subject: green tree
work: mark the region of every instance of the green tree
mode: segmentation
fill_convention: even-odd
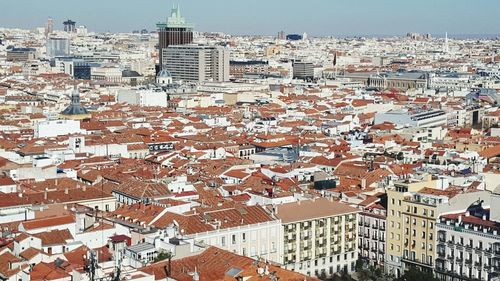
[[[154,262],[158,262],[166,259],[171,259],[173,256],[171,252],[169,251],[160,251],[154,260]]]
[[[425,272],[415,267],[413,267],[406,271],[405,271],[403,275],[399,278],[395,279],[395,281],[423,281],[421,280],[430,281],[439,281],[439,279],[435,278],[434,275],[430,272]]]

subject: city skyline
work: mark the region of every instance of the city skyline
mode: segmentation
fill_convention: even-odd
[[[99,4],[99,9],[95,8],[96,1],[70,1],[70,5],[58,5],[59,1],[53,0],[41,1],[27,0],[21,5],[11,2],[0,2],[0,10],[11,11],[0,18],[0,27],[17,27],[27,29],[43,26],[48,17],[53,17],[56,29],[62,29],[62,21],[69,18],[93,31],[129,32],[139,29],[155,30],[155,24],[167,17],[173,4],[179,4],[183,15],[190,21],[195,23],[195,31],[204,31],[221,32],[237,35],[274,35],[282,29],[287,33],[307,33],[312,36],[382,36],[403,35],[409,32],[429,33],[435,35],[443,35],[447,31],[449,36],[460,35],[485,35],[493,38],[499,34],[500,19],[494,16],[500,5],[497,1],[482,0],[478,1],[451,0],[392,3],[390,0],[376,1],[357,0],[348,2],[312,0],[305,4],[297,0],[287,1],[286,8],[281,1],[268,1],[258,0],[246,3],[223,0],[209,1],[167,1],[147,0],[138,2],[127,0],[123,1],[111,0]],[[26,16],[19,17],[20,13]]]

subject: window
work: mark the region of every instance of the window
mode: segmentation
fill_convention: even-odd
[[[246,242],[246,234],[244,233],[242,233],[242,242]]]
[[[232,236],[232,243],[233,245],[236,244],[236,236],[234,233]]]
[[[225,237],[221,237],[221,246],[225,246]]]

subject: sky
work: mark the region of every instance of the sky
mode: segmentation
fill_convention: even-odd
[[[429,33],[440,36],[446,32],[450,35],[479,35],[483,34],[500,35],[500,0],[274,0],[143,0],[0,0],[0,27],[16,27],[28,29],[44,25],[48,17],[53,17],[56,29],[62,29],[62,22],[68,18],[76,21],[78,25],[85,25],[92,31],[129,32],[140,29],[154,30],[156,22],[165,20],[173,4],[179,4],[183,15],[191,22],[195,24],[195,30],[202,31],[222,32],[235,35],[276,35],[281,29],[287,33],[306,33],[313,36],[403,35],[409,32]]]

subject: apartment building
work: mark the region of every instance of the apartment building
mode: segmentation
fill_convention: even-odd
[[[403,224],[404,222],[403,213],[406,209],[403,203],[405,197],[405,193],[417,191],[427,186],[436,186],[436,180],[433,180],[429,175],[425,175],[420,178],[408,179],[403,181],[395,182],[393,189],[387,191],[388,199],[387,227],[386,236],[387,240],[386,249],[386,255],[384,268],[386,273],[397,277],[401,276],[404,270],[402,258],[403,256],[404,239],[403,237],[404,233]]]
[[[207,245],[214,246],[240,255],[257,259],[261,258],[267,260],[275,262],[280,262],[281,245],[281,224],[279,220],[275,218],[260,206],[257,205],[253,206],[243,206],[235,208],[228,208],[187,215],[176,214],[168,212],[164,215],[154,221],[151,225],[159,229],[167,229],[166,234],[169,238],[178,237],[179,235],[197,245]]]
[[[424,271],[433,272],[436,255],[436,220],[442,214],[458,211],[464,211],[473,203],[482,200],[489,204],[490,198],[488,191],[480,190],[469,190],[465,188],[454,186],[450,187],[443,183],[443,179],[432,178],[418,182],[401,182],[395,183],[395,189],[388,191],[388,229],[387,234],[388,244],[386,269],[389,274],[400,276],[405,269],[416,267]]]
[[[187,45],[179,45],[169,46],[162,50],[162,69],[165,69],[171,73],[173,80],[178,81],[200,82],[211,81],[223,82],[229,80],[229,49],[221,46],[211,46],[203,45],[189,44]]]
[[[385,257],[386,243],[386,229],[387,209],[378,203],[375,204],[365,207],[360,214],[359,225],[359,244],[358,242],[360,256],[373,266],[383,266]]]
[[[313,199],[277,205],[274,208],[276,217],[281,219],[283,240],[283,248],[280,261],[286,269],[290,269],[302,273],[319,276],[323,274],[330,275],[334,273],[343,271],[350,272],[354,271],[356,261],[358,257],[358,236],[357,223],[360,211],[345,204],[325,198]]]
[[[437,224],[437,252],[435,270],[436,276],[442,280],[483,280],[488,281],[500,278],[500,223],[490,220],[490,213],[488,209],[484,208],[481,203],[470,205],[466,212],[461,212],[444,215],[439,218]],[[492,208],[497,206],[491,205]]]

